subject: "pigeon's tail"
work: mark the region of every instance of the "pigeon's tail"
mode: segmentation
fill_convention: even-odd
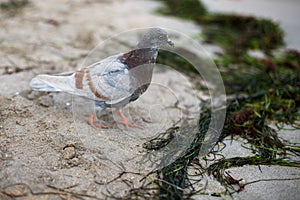
[[[61,91],[66,92],[70,92],[71,94],[74,90],[74,75],[67,76],[61,75],[63,76],[57,75],[52,75],[54,76],[48,75],[39,75],[37,76],[31,80],[30,85],[34,90],[42,91],[57,92]]]

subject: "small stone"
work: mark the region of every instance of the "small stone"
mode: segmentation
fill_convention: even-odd
[[[53,106],[54,102],[53,103],[53,98],[48,95],[46,96],[41,96],[38,101],[39,101],[39,104],[45,107],[49,107]]]
[[[16,124],[21,126],[25,126],[27,124],[23,121],[25,120],[19,119],[17,121],[16,119]]]
[[[18,184],[10,186],[9,186],[5,188],[3,192],[5,192],[3,193],[9,196],[15,197],[19,197],[27,195],[30,191],[28,186],[24,184]]]
[[[63,148],[62,153],[63,158],[67,160],[72,159],[76,156],[76,151],[75,147],[71,146],[67,146]]]
[[[35,91],[29,91],[27,92],[22,92],[26,94],[24,94],[27,99],[32,100],[39,98],[41,96],[41,92]]]
[[[13,156],[12,153],[4,152],[3,153],[2,151],[1,156],[0,158],[4,160],[12,160]]]

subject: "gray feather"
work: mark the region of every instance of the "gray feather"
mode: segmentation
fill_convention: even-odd
[[[73,78],[74,76],[73,74],[68,76],[62,75],[63,76],[56,75],[50,76],[52,75],[39,75],[32,79],[30,83],[30,85],[34,90],[43,91],[56,92],[63,91],[73,93],[74,89],[74,82]]]

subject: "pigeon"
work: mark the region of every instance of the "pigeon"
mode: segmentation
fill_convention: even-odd
[[[135,125],[127,120],[122,110],[127,104],[136,100],[147,90],[151,82],[153,70],[158,54],[159,48],[167,44],[174,46],[174,43],[170,40],[166,31],[158,27],[150,28],[146,31],[137,45],[136,48],[126,53],[122,53],[108,57],[87,67],[84,67],[74,72],[70,72],[53,75],[42,74],[37,76],[31,80],[30,85],[33,90],[53,92],[64,92],[94,100],[96,109],[100,110],[106,108],[116,108],[121,118],[124,125],[134,127]],[[95,123],[95,114],[92,110],[89,119],[89,124],[95,128],[105,128],[107,127]]]

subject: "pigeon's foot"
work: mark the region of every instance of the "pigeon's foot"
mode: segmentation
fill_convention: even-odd
[[[119,108],[118,111],[119,116],[121,117],[122,121],[121,123],[125,125],[127,127],[125,128],[132,127],[137,128],[141,128],[141,127],[132,123],[128,121],[121,108]]]
[[[95,120],[95,115],[92,111],[89,118],[89,124],[94,128],[106,129],[108,127],[98,124],[96,124],[94,118]]]

